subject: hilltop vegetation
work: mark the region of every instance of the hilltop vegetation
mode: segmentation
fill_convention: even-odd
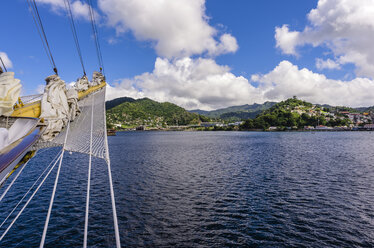
[[[241,129],[247,130],[250,129],[267,129],[270,127],[277,127],[282,130],[288,127],[295,128],[302,128],[305,126],[316,126],[320,125],[333,126],[346,126],[350,124],[350,120],[344,115],[337,113],[337,114],[330,112],[331,109],[325,107],[317,106],[305,101],[300,100],[295,97],[281,102],[264,111],[255,118],[246,120],[241,126]]]
[[[137,126],[160,127],[165,127],[168,125],[188,125],[197,124],[203,121],[209,121],[209,118],[200,115],[195,113],[191,113],[176,105],[168,102],[160,103],[147,98],[137,100],[133,99],[132,100],[126,99],[119,100],[115,99],[119,105],[113,106],[113,104],[108,101],[107,106],[112,108],[107,109],[107,124],[109,128],[117,127],[120,128],[133,128]]]
[[[117,98],[106,102],[105,105],[106,110],[108,110],[112,108],[125,102],[134,102],[135,100],[135,99],[128,97],[120,97],[122,98]]]
[[[278,103],[270,102],[259,104],[237,106],[211,111],[206,111],[196,110],[192,113],[179,106],[168,102],[160,103],[147,98],[140,99],[136,100],[128,97],[123,97],[106,102],[107,114],[107,125],[110,129],[114,127],[119,129],[132,128],[140,126],[145,126],[149,129],[163,129],[167,127],[175,129],[173,126],[190,126],[184,128],[191,128],[191,125],[198,129],[207,130],[237,130],[239,125],[237,121],[244,121],[239,128],[241,130],[251,130],[255,129],[264,130],[309,129],[320,126],[320,128],[333,127],[346,128],[363,127],[367,124],[373,123],[374,118],[373,107],[359,108],[352,108],[341,106],[320,105],[300,100],[295,97]]]
[[[247,119],[252,118],[254,118],[263,111],[268,109],[276,104],[276,102],[266,102],[262,104],[257,104],[257,103],[249,105],[249,104],[219,109],[211,111],[197,110],[192,110],[189,112],[197,113],[206,116],[210,118],[219,119],[230,122],[238,121]]]

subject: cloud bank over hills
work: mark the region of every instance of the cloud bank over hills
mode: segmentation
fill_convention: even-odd
[[[185,58],[177,59],[171,61],[165,58],[157,58],[153,72],[149,73],[144,73],[132,79],[127,79],[123,80],[112,89],[108,89],[108,95],[112,98],[123,96],[124,94],[133,97],[149,97],[158,101],[169,101],[175,103],[188,109],[202,108],[211,109],[233,105],[239,105],[250,101],[249,97],[261,96],[259,90],[250,84],[248,80],[241,76],[238,77],[231,73],[229,67],[219,65],[212,59],[201,58],[193,59],[186,57]],[[262,102],[262,98],[253,99]]]
[[[189,109],[202,109],[209,110],[237,105],[259,103],[267,101],[280,101],[297,95],[299,98],[316,103],[325,103],[333,105],[348,105],[353,107],[373,105],[374,82],[367,78],[356,78],[350,81],[345,81],[328,79],[323,74],[315,73],[305,68],[300,68],[288,61],[284,60],[269,73],[252,75],[250,80],[240,76],[238,77],[231,73],[229,67],[217,65],[214,60],[201,58],[194,60],[187,58],[177,60],[173,63],[165,59],[157,58],[153,72],[140,75],[132,79],[125,79],[116,84],[115,87],[108,88],[108,95],[111,99],[123,96],[129,96],[135,98],[147,97],[161,101],[169,101]],[[254,83],[258,84],[255,88]]]
[[[212,56],[208,58],[190,58],[186,55],[216,55],[236,51],[238,47],[235,37],[224,33],[219,40],[213,39],[217,33],[209,24],[204,11],[205,1],[156,1],[146,7],[144,13],[142,7],[147,3],[140,1],[101,0],[99,5],[102,11],[110,17],[108,22],[120,32],[131,30],[139,40],[156,40],[155,50],[161,57],[157,58],[153,72],[148,72],[130,79],[123,79],[112,89],[108,91],[109,98],[125,95],[133,97],[150,97],[159,101],[170,101],[189,109],[198,108],[209,110],[232,105],[269,101],[279,101],[296,95],[308,101],[337,105],[348,104],[352,106],[374,105],[374,100],[370,94],[374,89],[374,82],[367,78],[356,78],[350,81],[333,80],[305,68],[300,69],[287,60],[282,61],[271,71],[266,74],[251,75],[250,79],[232,74],[228,66],[218,65]],[[308,44],[315,46],[324,46],[331,50],[334,58],[316,58],[316,66],[319,70],[330,69],[328,70],[340,69],[342,64],[353,63],[356,67],[358,76],[374,76],[374,49],[369,49],[374,38],[374,19],[369,16],[374,16],[374,1],[356,1],[336,0],[330,1],[320,0],[316,9],[311,10],[308,16],[311,26],[306,26],[302,32],[290,31],[290,27],[286,24],[275,29],[276,46],[284,53],[299,56],[296,48]]]
[[[206,13],[205,0],[97,0],[97,11],[101,24],[113,29],[119,37],[130,31],[138,41],[150,43],[158,56],[155,61],[153,71],[143,73],[132,78],[118,79],[107,91],[108,99],[125,96],[134,97],[149,97],[158,101],[169,101],[189,109],[199,108],[209,110],[235,105],[258,103],[269,101],[280,101],[295,95],[308,101],[336,105],[349,105],[353,107],[374,105],[374,99],[370,93],[374,91],[374,49],[372,49],[374,37],[374,1],[370,0],[353,1],[349,0],[319,0],[317,6],[307,14],[308,24],[301,30],[293,30],[292,26],[286,23],[275,27],[274,44],[284,55],[299,58],[303,56],[301,48],[307,46],[323,48],[327,52],[314,58],[318,73],[307,68],[303,68],[285,59],[277,64],[272,70],[255,74],[247,77],[235,75],[229,66],[216,63],[217,56],[238,52],[239,46],[237,40],[232,34],[218,30],[209,23],[210,18]],[[326,78],[323,71],[343,70],[345,65],[353,65],[357,76],[351,80],[338,80]],[[88,20],[87,6],[82,0],[73,0],[72,4],[74,14]],[[52,5],[52,11],[59,12],[63,7],[63,0],[38,0],[38,2]]]
[[[369,106],[374,104],[373,98],[374,82],[367,78],[356,78],[350,81],[345,81],[328,79],[325,75],[313,72],[305,68],[300,69],[295,65],[288,61],[282,61],[274,70],[264,75],[253,75],[252,80],[260,83],[261,94],[264,100],[280,101],[291,97],[295,95],[301,99],[315,103],[328,104],[338,106],[346,105],[354,107],[363,106]]]

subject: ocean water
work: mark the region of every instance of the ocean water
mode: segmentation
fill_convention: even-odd
[[[123,132],[109,138],[113,177],[122,247],[374,247],[374,132],[153,132]],[[83,238],[88,159],[87,155],[66,153],[47,235],[46,247],[82,247]],[[89,247],[114,247],[115,243],[106,163],[98,159],[94,159],[92,175],[89,223]],[[2,241],[0,247],[38,247],[42,232],[56,172],[56,169],[46,181],[19,219]],[[40,153],[25,169],[14,186],[0,205],[0,223],[5,218],[59,150],[54,148]],[[0,230],[2,234],[9,221]],[[6,186],[0,190],[1,194]]]

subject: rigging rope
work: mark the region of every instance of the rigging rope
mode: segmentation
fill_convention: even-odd
[[[27,0],[27,2],[29,6],[36,26],[44,48],[48,58],[52,66],[54,72],[57,74],[57,68],[51,51],[47,38],[42,21],[40,17],[39,13],[35,0]]]
[[[115,202],[109,155],[109,151],[106,131],[105,108],[105,86],[104,89],[98,91],[88,96],[79,102],[79,107],[82,111],[75,120],[70,123],[69,135],[66,144],[64,141],[66,134],[65,128],[49,145],[54,146],[65,146],[66,151],[71,151],[89,154],[96,157],[104,159],[108,165],[108,169],[110,188],[111,201],[116,242],[116,247],[120,247],[120,242],[117,216]],[[86,131],[91,125],[92,117],[93,121],[92,133]],[[92,147],[91,144],[91,134],[92,136]],[[95,100],[93,102],[93,96]]]
[[[54,166],[55,167],[59,161],[62,162],[62,153],[65,151],[72,151],[84,153],[104,159],[107,162],[112,210],[116,243],[116,247],[120,248],[120,241],[118,223],[113,186],[113,182],[111,173],[111,169],[106,131],[105,108],[105,86],[104,89],[97,91],[80,101],[79,104],[81,111],[80,115],[73,122],[69,122],[69,129],[67,126],[55,139],[51,145],[55,146],[59,145],[64,147]],[[89,197],[86,206],[86,215],[88,216],[89,212]],[[88,224],[85,231],[88,238]],[[86,129],[91,125],[91,133]],[[43,235],[45,240],[47,229]],[[52,203],[54,196],[50,198]],[[49,223],[50,214],[47,218]],[[85,223],[88,223],[88,218],[87,218]],[[90,184],[89,182],[88,189],[90,189]],[[88,192],[88,198],[90,195]],[[90,182],[90,177],[88,181]]]
[[[94,12],[92,8],[92,4],[91,0],[87,0],[87,1],[89,8],[90,17],[91,23],[92,28],[95,41],[95,44],[97,55],[100,68],[100,72],[101,70],[105,77],[103,60],[102,56],[101,49],[99,41],[98,32],[96,26],[96,24]]]
[[[22,167],[17,174],[5,191],[3,193],[0,198],[0,203],[4,197],[12,186],[19,176],[28,163],[31,159],[31,157]],[[45,152],[46,151],[50,150],[50,148],[49,148],[44,151],[40,152],[36,151],[34,156],[32,157],[34,158],[38,155],[39,155]]]
[[[111,171],[110,161],[108,159],[107,161],[108,171],[110,187],[111,200],[112,204],[112,208],[114,224],[115,233],[116,243],[116,247],[119,248],[121,247],[120,242],[119,229],[118,224],[118,220],[117,216],[115,200],[114,195],[113,185]]]
[[[91,171],[92,151],[93,125],[93,120],[94,100],[94,96],[96,95],[93,95],[91,113],[91,120],[90,139],[90,150],[89,157],[88,176],[87,190],[86,203],[85,221],[84,236],[84,240],[83,247],[86,248],[87,246],[88,225],[89,203],[90,191]]]
[[[0,238],[0,242],[8,232],[13,225],[19,217],[23,212],[24,210],[28,205],[40,188],[44,183],[46,179],[47,179],[51,172],[53,170],[59,159],[57,159],[46,175],[36,189],[30,197],[23,207],[5,231]],[[61,153],[60,158],[62,155]]]
[[[34,187],[36,184],[48,169],[55,160],[60,156],[61,152],[60,150],[50,163],[44,170],[33,184],[24,195],[13,209],[9,214],[4,220],[1,224],[0,227],[1,228],[4,224],[17,208],[21,203],[23,200]]]
[[[107,134],[106,129],[107,131],[106,124],[106,115],[105,104],[103,109],[104,113],[104,124],[105,136],[104,140],[106,152],[105,154],[106,156],[105,160],[106,159],[108,170],[109,182],[110,186],[110,190],[112,206],[113,217],[115,233],[116,243],[116,247],[119,248],[121,247],[120,240],[119,231],[117,214],[115,200],[113,186],[111,171],[110,161],[108,143]]]
[[[78,39],[77,33],[73,16],[71,8],[70,0],[64,0],[66,10],[70,18],[69,17],[70,22],[70,26],[73,36],[75,44],[78,54],[80,60],[84,75],[86,75],[86,73],[84,65],[83,58],[81,50]]]
[[[53,64],[51,59],[49,55],[48,54],[48,50],[44,41],[42,35],[40,28],[37,22],[37,20],[35,16],[31,2],[31,0],[27,0],[27,2],[29,6],[29,10],[31,13],[37,30],[40,38],[42,42],[43,47],[45,52],[52,67],[53,67]]]
[[[5,71],[7,72],[7,69],[0,55],[0,59],[2,64]]]
[[[27,165],[30,160],[30,158],[22,167],[17,174],[10,184],[3,193],[0,198],[0,203],[4,197],[12,186],[19,176],[23,170]],[[35,155],[36,157],[36,154]]]
[[[56,190],[58,182],[60,172],[61,168],[62,161],[64,154],[65,150],[65,146],[67,139],[67,138],[69,131],[70,123],[70,119],[69,117],[68,122],[66,129],[66,133],[65,136],[64,145],[62,149],[61,155],[59,159],[59,164],[57,173],[51,198],[49,207],[46,220],[45,223],[41,241],[40,246],[40,248],[44,247],[45,239],[48,227],[50,217],[53,204]]]

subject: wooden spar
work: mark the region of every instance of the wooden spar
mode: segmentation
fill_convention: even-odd
[[[41,113],[41,102],[40,100],[25,105],[21,107],[16,106],[14,111],[11,116],[12,117],[28,117],[39,118],[39,117]],[[78,92],[78,100],[82,99],[88,95],[106,86],[106,82],[103,82],[99,85],[93,86],[84,91],[82,91]]]
[[[84,91],[78,92],[78,100],[80,100],[87,96],[88,95],[106,86],[106,82],[103,82],[99,85],[93,86],[88,89]]]

